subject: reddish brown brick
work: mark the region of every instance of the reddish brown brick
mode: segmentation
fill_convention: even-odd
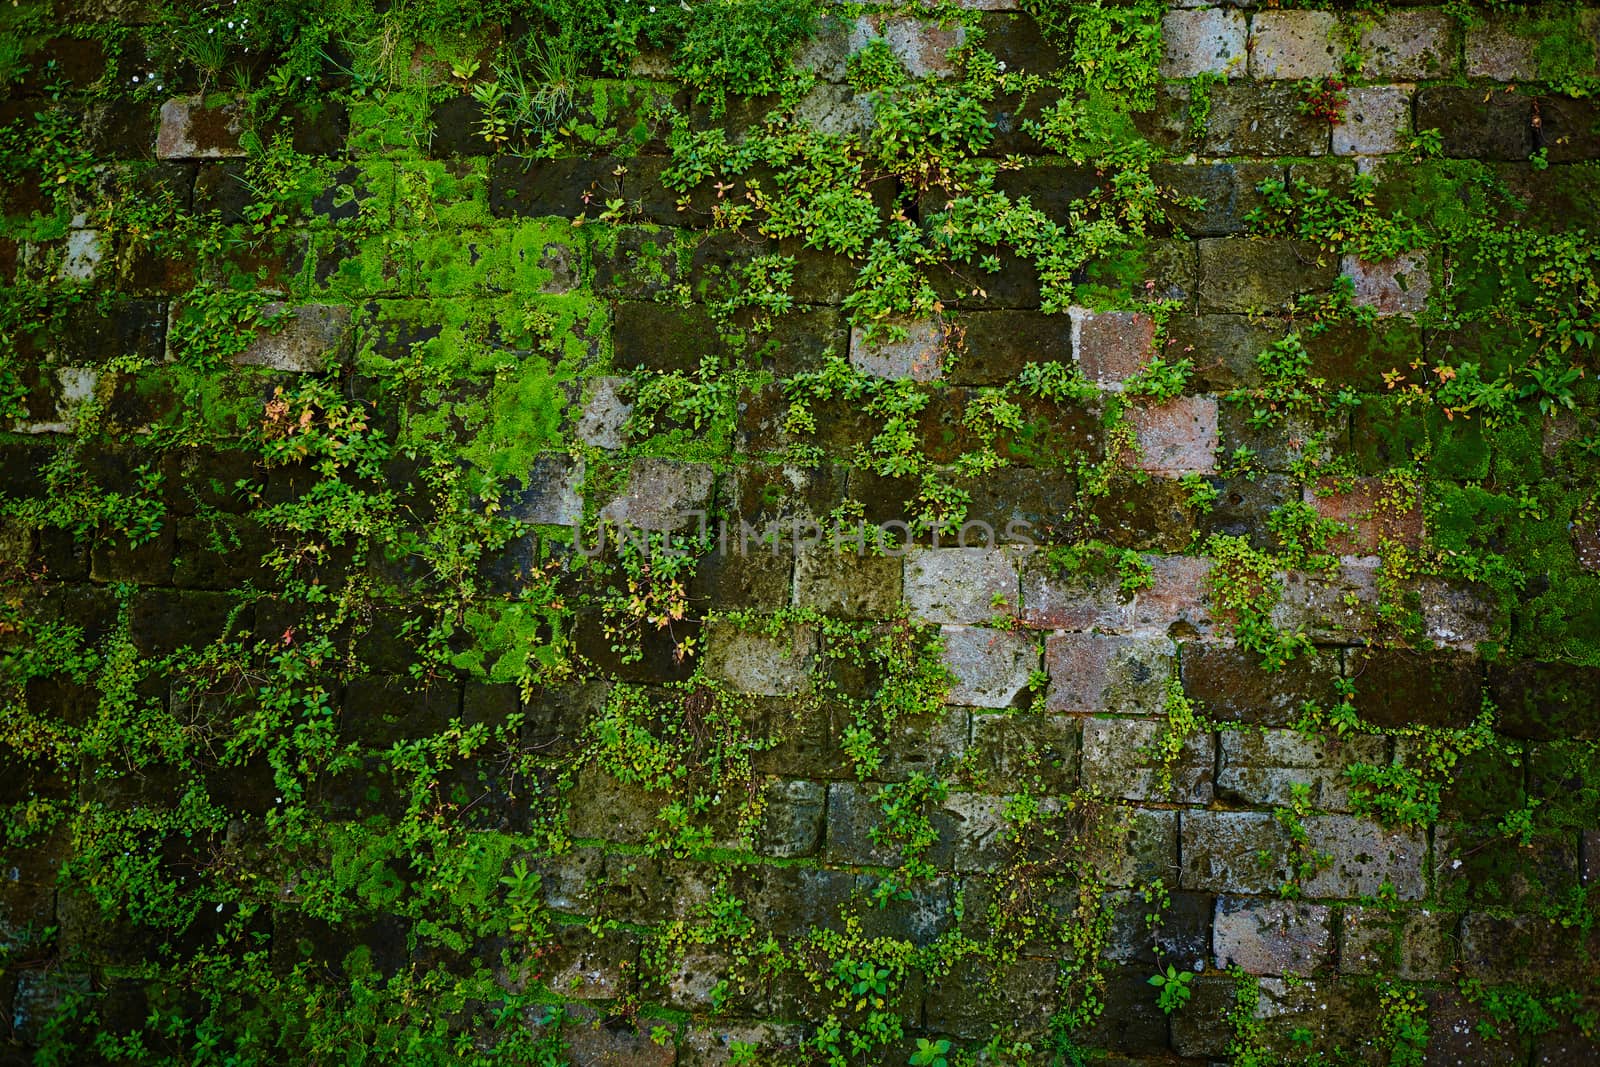
[[[1345,524],[1349,531],[1331,540],[1330,547],[1339,554],[1352,555],[1376,554],[1384,540],[1396,541],[1413,550],[1420,545],[1423,534],[1423,521],[1421,509],[1406,491],[1387,489],[1379,478],[1360,479],[1347,491],[1335,491],[1333,480],[1325,480],[1305,490],[1305,498],[1322,517]]]

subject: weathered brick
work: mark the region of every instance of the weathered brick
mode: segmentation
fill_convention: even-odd
[[[232,358],[237,365],[266,367],[275,370],[305,373],[325,370],[330,362],[344,358],[349,347],[351,323],[350,307],[343,305],[306,305],[292,308],[273,302],[262,309],[262,318],[269,321],[286,316],[272,325],[256,328],[254,339],[246,349]]]
[[[1537,56],[1538,40],[1533,36],[1516,33],[1513,16],[1499,15],[1476,18],[1466,27],[1465,48],[1466,73],[1469,77],[1511,82],[1536,80],[1539,74]]]
[[[756,851],[763,855],[781,858],[793,858],[814,855],[821,845],[826,805],[826,788],[823,784],[800,779],[774,781],[763,790],[765,805],[755,843]]]
[[[1431,277],[1428,271],[1426,253],[1410,252],[1385,261],[1370,263],[1353,256],[1342,256],[1340,263],[1341,273],[1350,276],[1354,283],[1353,301],[1358,306],[1372,308],[1380,316],[1404,315],[1415,316],[1425,309],[1431,290]]]
[[[1045,703],[1051,711],[1110,712],[1129,714],[1157,714],[1163,707],[1172,666],[1173,642],[1163,637],[1134,637],[1091,633],[1055,634],[1046,640],[1045,664],[1051,680]]]
[[[1327,644],[1352,644],[1379,628],[1378,606],[1381,598],[1377,583],[1380,562],[1377,557],[1362,557],[1341,557],[1333,573],[1317,570],[1295,570],[1275,576],[1283,586],[1282,595],[1270,614],[1270,621],[1277,628],[1292,632],[1303,632],[1314,641]]]
[[[980,1039],[998,1026],[1021,1038],[1042,1036],[1055,996],[1057,962],[1023,958],[1008,966],[996,967],[973,956],[954,965],[949,974],[930,980],[925,1008],[928,1028],[960,1038]]]
[[[163,159],[242,157],[247,154],[239,142],[247,121],[247,111],[242,101],[233,101],[214,107],[206,105],[200,97],[171,99],[162,105],[159,129],[156,142],[156,156]]]
[[[1078,784],[1080,740],[1078,719],[1070,716],[1043,716],[1009,713],[985,713],[972,716],[972,749],[975,755],[974,778],[983,788],[1001,793],[1016,792],[1030,788],[1047,796],[1068,793]]]
[[[1181,676],[1187,695],[1200,704],[1202,712],[1214,718],[1265,726],[1287,726],[1296,718],[1304,701],[1313,699],[1327,706],[1334,696],[1334,682],[1341,672],[1337,653],[1315,652],[1302,654],[1275,672],[1262,670],[1260,655],[1236,646],[1187,641],[1181,649]]]
[[[1339,953],[1341,973],[1369,975],[1391,973],[1409,981],[1437,981],[1448,975],[1454,960],[1458,914],[1425,908],[1398,913],[1378,907],[1354,905],[1345,908],[1342,916]]]
[[[1566,738],[1600,739],[1600,668],[1557,662],[1524,662],[1491,665],[1488,678],[1490,694],[1500,711],[1499,727],[1511,736],[1539,740]]]
[[[1496,629],[1497,613],[1489,593],[1465,584],[1432,578],[1424,578],[1417,584],[1427,637],[1437,644],[1447,647],[1472,649],[1489,639]]]
[[[1138,801],[1161,801],[1185,804],[1208,804],[1212,797],[1215,760],[1215,738],[1210,732],[1200,731],[1185,737],[1176,758],[1168,763],[1157,755],[1155,747],[1168,728],[1164,720],[1090,718],[1083,722],[1082,779],[1084,786],[1114,797]]]
[[[1456,20],[1439,8],[1423,7],[1385,11],[1363,26],[1358,45],[1366,77],[1383,80],[1409,81],[1447,77],[1455,72],[1459,39]]]
[[[1309,10],[1270,10],[1256,13],[1251,28],[1249,71],[1253,78],[1282,79],[1298,79],[1331,77],[1339,73],[1342,49],[1337,41],[1338,17],[1334,12]]]
[[[1309,736],[1294,730],[1266,729],[1261,731],[1227,730],[1220,732],[1221,755],[1217,786],[1219,796],[1242,804],[1284,806],[1292,802],[1295,785],[1309,786],[1309,803],[1316,810],[1339,812],[1350,811],[1347,769],[1357,763],[1384,765],[1388,763],[1388,742],[1384,737],[1356,735],[1345,738]]]
[[[946,372],[946,379],[956,386],[1002,384],[1012,381],[1029,364],[1055,361],[1068,362],[1072,348],[1072,320],[1066,315],[1049,315],[1032,311],[993,310],[965,312],[952,319],[952,341],[959,340],[960,357]]]
[[[977,707],[1003,708],[1013,706],[1028,689],[1039,663],[1039,653],[1035,638],[1031,633],[962,626],[947,626],[942,629],[943,661],[955,679],[946,698],[950,704]]]
[[[1439,129],[1442,135],[1443,154],[1449,157],[1491,160],[1526,160],[1533,151],[1532,99],[1520,93],[1499,92],[1485,93],[1483,89],[1445,86],[1429,86],[1419,90],[1416,97],[1414,122],[1417,130]]]
[[[1170,190],[1177,202],[1167,205],[1168,216],[1186,235],[1198,237],[1222,237],[1245,232],[1249,227],[1245,217],[1264,202],[1257,188],[1263,181],[1283,179],[1283,167],[1273,163],[1219,162],[1209,164],[1165,163],[1153,165],[1150,170],[1151,178],[1165,190]],[[1175,318],[1168,321],[1169,339],[1190,324],[1183,318]],[[1184,202],[1197,197],[1199,206]],[[1245,359],[1253,359],[1253,353],[1245,353]]]
[[[869,343],[861,326],[852,328],[850,339],[850,362],[859,370],[872,377],[892,379],[909,379],[920,382],[934,381],[942,376],[945,349],[948,343],[945,327],[937,321],[918,320],[904,324],[909,336],[901,340],[879,340]]]
[[[1154,355],[1155,321],[1148,315],[1136,312],[1097,312],[1075,308],[1071,311],[1074,327],[1074,342],[1079,367],[1088,379],[1099,383],[1116,384],[1137,374]]]
[[[1558,921],[1541,916],[1524,915],[1503,917],[1481,913],[1469,913],[1463,917],[1461,928],[1461,960],[1465,974],[1493,983],[1531,981],[1554,983],[1579,980],[1585,968],[1580,952],[1574,951],[1574,933]]]
[[[1339,271],[1335,259],[1310,242],[1286,240],[1233,238],[1229,239],[1203,239],[1198,242],[1200,273],[1199,299],[1201,312],[1268,311],[1286,306],[1297,296],[1330,288]]]
[[[681,531],[698,525],[711,501],[714,473],[709,465],[654,457],[639,457],[631,465],[626,489],[600,510],[600,518],[619,527],[650,531]]]
[[[614,450],[624,447],[627,441],[626,426],[634,406],[624,398],[627,388],[627,379],[614,376],[594,378],[589,384],[588,393],[576,429],[579,440],[593,447]]]
[[[920,621],[943,623],[980,623],[1017,614],[1020,589],[1017,567],[1011,556],[1002,549],[970,548],[914,549],[905,560],[904,594],[911,616]]]
[[[1332,129],[1332,152],[1341,156],[1381,155],[1400,151],[1406,147],[1411,137],[1411,92],[1404,86],[1372,86],[1347,89],[1348,101],[1342,122]]]
[[[1214,471],[1216,466],[1218,404],[1213,397],[1180,397],[1156,406],[1134,405],[1127,413],[1133,426],[1139,450],[1134,466],[1138,469],[1168,475]]]
[[[532,469],[519,479],[523,484],[521,491],[512,493],[508,509],[508,514],[530,523],[575,527],[582,519],[581,487],[584,477],[583,461],[561,453],[544,453],[535,458]]]
[[[1381,479],[1363,478],[1352,482],[1327,479],[1305,488],[1304,501],[1312,506],[1322,518],[1343,524],[1347,530],[1329,540],[1329,549],[1343,555],[1376,554],[1387,540],[1414,550],[1420,545],[1423,534],[1423,519],[1421,509],[1414,499],[1415,493],[1386,486]]]
[[[1365,720],[1390,730],[1420,724],[1444,727],[1461,727],[1469,724],[1480,712],[1482,703],[1480,665],[1473,653],[1458,651],[1420,652],[1395,648],[1352,649],[1348,654],[1347,673],[1356,685],[1355,707]]]
[[[848,551],[819,546],[801,553],[795,561],[795,602],[797,606],[814,608],[825,613],[852,618],[884,617],[892,613],[901,600],[902,586],[902,561],[898,558],[861,555]]]
[[[810,627],[792,625],[776,637],[762,631],[744,628],[723,620],[714,620],[707,626],[702,666],[711,677],[724,681],[735,691],[767,696],[789,696],[807,688],[817,649],[817,636]]]
[[[1330,128],[1327,122],[1302,112],[1298,106],[1304,95],[1296,84],[1285,82],[1242,82],[1213,86],[1210,91],[1211,108],[1199,149],[1202,155],[1220,157],[1245,156],[1266,157],[1327,155],[1330,143]]]
[[[1287,830],[1272,814],[1249,812],[1184,812],[1182,819],[1182,886],[1189,889],[1239,893],[1274,893],[1286,882],[1299,857]],[[1392,882],[1400,899],[1419,899],[1425,891],[1426,836],[1420,831],[1386,831],[1375,823],[1346,815],[1314,815],[1302,819],[1310,851],[1331,856],[1331,863],[1300,884],[1307,898],[1350,898],[1376,895],[1382,882]]]
[[[955,73],[955,66],[947,54],[965,41],[965,29],[958,24],[942,26],[934,21],[895,16],[867,15],[857,19],[850,29],[849,48],[851,53],[857,52],[875,38],[883,39],[896,57],[915,78],[931,74],[946,76]]]
[[[1213,958],[1216,968],[1238,966],[1248,973],[1264,975],[1305,975],[1331,967],[1334,946],[1332,909],[1327,906],[1301,902],[1221,896],[1217,898],[1213,929]]]
[[[1243,12],[1219,7],[1194,10],[1167,10],[1162,19],[1163,56],[1159,72],[1163,78],[1189,78],[1203,73],[1226,74],[1237,73],[1245,64],[1247,37],[1246,19]]]

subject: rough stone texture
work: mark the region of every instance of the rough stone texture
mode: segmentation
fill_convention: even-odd
[[[1411,137],[1411,92],[1406,86],[1370,86],[1347,89],[1348,103],[1344,112],[1344,120],[1332,129],[1332,150],[1335,155],[1348,156],[1378,155],[1398,152],[1406,147]]]
[[[1213,930],[1213,962],[1219,969],[1237,965],[1252,974],[1277,975],[1291,974],[1304,975],[1326,968],[1331,964],[1334,946],[1332,909],[1325,905],[1286,901],[1263,901],[1247,898],[1221,896],[1217,899]]]
[[[1218,406],[1216,399],[1208,397],[1181,397],[1157,406],[1136,405],[1127,413],[1133,426],[1140,454],[1133,463],[1139,469],[1167,475],[1214,471],[1216,464]]]
[[[1027,689],[1040,660],[1036,640],[1031,633],[962,626],[946,626],[941,630],[944,644],[943,661],[955,679],[947,697],[949,704],[1003,709],[1012,706]]]
[[[1449,972],[1455,958],[1456,930],[1460,916],[1454,913],[1423,908],[1396,914],[1385,909],[1355,905],[1345,908],[1342,915],[1339,956],[1341,973],[1376,974],[1392,970],[1402,978],[1414,981],[1432,981],[1444,978]]]
[[[1018,609],[1019,581],[1016,564],[1006,551],[999,549],[969,548],[914,549],[905,559],[905,599],[912,617],[921,621],[943,623],[980,623],[1015,615]]]
[[[1181,676],[1187,696],[1199,702],[1202,712],[1215,718],[1267,726],[1288,726],[1307,699],[1329,704],[1334,694],[1334,680],[1341,674],[1337,653],[1317,652],[1301,655],[1280,670],[1270,674],[1260,669],[1260,657],[1242,648],[1199,642],[1184,643],[1181,654]]]
[[[1162,19],[1163,56],[1159,73],[1165,78],[1188,78],[1204,73],[1227,74],[1237,72],[1245,63],[1247,36],[1246,18],[1242,12],[1219,7],[1196,10],[1168,10]]]
[[[1471,78],[1486,78],[1503,82],[1534,80],[1538,75],[1537,51],[1538,39],[1516,33],[1513,18],[1502,15],[1474,20],[1467,28],[1465,40],[1465,73]]]
[[[1059,634],[1046,639],[1045,662],[1051,680],[1045,703],[1051,711],[1094,712],[1113,712],[1121,714],[1155,714],[1162,709],[1171,672],[1173,642],[1164,638],[1117,636],[1097,634]]]
[[[1378,263],[1369,263],[1352,256],[1341,257],[1340,271],[1350,276],[1355,284],[1354,300],[1357,306],[1373,308],[1378,315],[1415,315],[1424,310],[1431,291],[1431,278],[1428,272],[1426,253],[1412,252]]]
[[[944,76],[955,73],[955,67],[946,54],[965,41],[965,32],[958,26],[942,28],[933,23],[912,18],[876,15],[868,15],[857,19],[850,31],[849,52],[857,52],[875,37],[885,40],[893,53],[915,78],[931,74]]]
[[[1339,738],[1311,737],[1294,730],[1266,729],[1260,732],[1228,730],[1220,732],[1220,760],[1216,786],[1218,795],[1236,804],[1286,806],[1293,800],[1293,786],[1309,786],[1309,802],[1314,809],[1337,812],[1350,811],[1347,769],[1357,763],[1384,765],[1388,762],[1388,742],[1386,738],[1361,735]]]
[[[788,696],[807,688],[817,646],[816,633],[808,627],[796,626],[789,628],[787,634],[773,637],[723,621],[713,621],[705,632],[706,650],[702,665],[710,675],[726,682],[736,691],[767,696]]]
[[[162,105],[156,148],[157,157],[163,159],[214,159],[246,156],[239,138],[246,127],[246,114],[244,104],[235,102],[213,107],[205,105],[199,97],[171,99]]]
[[[1266,311],[1283,307],[1300,294],[1329,287],[1338,273],[1336,261],[1311,243],[1285,240],[1249,239],[1211,239],[1199,241],[1200,273],[1199,301],[1202,312]]]
[[[909,378],[919,382],[933,381],[941,377],[947,339],[944,325],[937,322],[921,320],[904,324],[909,334],[902,340],[881,340],[869,343],[862,328],[852,327],[850,339],[850,361],[857,369],[873,377],[893,379]]]
[[[1419,90],[1416,98],[1414,120],[1416,130],[1440,129],[1444,154],[1449,157],[1491,160],[1526,160],[1533,150],[1532,100],[1521,93],[1485,92],[1479,89],[1444,86],[1429,86]]]
[[[1298,859],[1287,831],[1271,814],[1251,812],[1194,812],[1183,814],[1180,884],[1185,888],[1217,892],[1260,894],[1274,893],[1289,880],[1293,865]],[[1313,815],[1303,819],[1310,851],[1330,855],[1331,863],[1300,884],[1307,898],[1351,898],[1375,895],[1384,881],[1392,882],[1401,900],[1419,900],[1426,889],[1421,865],[1427,849],[1426,835],[1418,831],[1387,831],[1373,822],[1346,815]]]
[[[902,589],[902,562],[899,558],[858,555],[851,551],[836,551],[824,545],[802,552],[795,561],[795,605],[850,618],[865,618],[890,614],[900,601]]]
[[[1081,746],[1078,719],[1068,716],[1040,716],[1006,713],[973,714],[972,721],[973,748],[976,754],[977,776],[983,787],[1001,793],[1012,793],[1033,785],[1046,794],[1059,794],[1070,791],[1078,782],[1079,753]]]
[[[1363,28],[1359,40],[1359,50],[1363,60],[1363,74],[1372,79],[1404,81],[1447,77],[1455,71],[1459,37],[1456,21],[1438,7],[1388,10]]]
[[[1339,73],[1341,49],[1336,40],[1338,16],[1331,12],[1308,10],[1260,11],[1252,17],[1249,72],[1252,77],[1274,79],[1298,79],[1330,77]]]
[[[285,316],[273,325],[258,327],[252,344],[233,358],[236,364],[299,373],[323,371],[330,362],[343,358],[349,343],[351,323],[350,308],[343,305],[306,305],[292,308],[275,302],[262,308],[261,317],[269,321]]]
[[[544,453],[537,458],[533,468],[523,480],[523,489],[515,495],[509,508],[510,514],[529,523],[549,525],[576,526],[582,519],[582,499],[580,493],[584,475],[583,461],[560,453]]]
[[[1386,487],[1380,478],[1357,479],[1353,485],[1327,480],[1304,489],[1304,501],[1313,506],[1321,517],[1343,524],[1348,530],[1329,541],[1329,549],[1343,555],[1376,554],[1387,539],[1413,550],[1420,545],[1423,533],[1423,519],[1420,506],[1413,502],[1404,507],[1400,505],[1410,494],[1399,488]]]
[[[632,404],[623,399],[626,382],[624,378],[609,376],[594,379],[590,384],[588,396],[576,429],[579,440],[590,446],[611,450],[620,449],[627,443],[625,428],[633,409]]]
[[[1198,732],[1184,738],[1178,756],[1168,764],[1157,755],[1156,749],[1167,728],[1163,720],[1089,718],[1083,724],[1081,779],[1086,787],[1120,799],[1204,805],[1211,801],[1216,738],[1208,732]]]
[[[599,517],[619,527],[648,531],[677,531],[697,529],[711,500],[714,474],[710,466],[655,457],[641,457],[633,462],[625,491],[601,509]]]
[[[1331,574],[1323,571],[1294,571],[1278,576],[1284,591],[1270,618],[1274,626],[1284,630],[1305,632],[1312,640],[1331,644],[1349,644],[1357,642],[1378,629],[1378,608],[1380,597],[1377,581],[1381,561],[1374,556],[1348,556],[1339,558],[1337,569]]]
[[[1091,381],[1108,384],[1120,382],[1138,373],[1154,355],[1155,322],[1150,316],[1135,312],[1094,312],[1083,309],[1072,309],[1078,366]]]

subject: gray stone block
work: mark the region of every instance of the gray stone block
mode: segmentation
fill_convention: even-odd
[[[1012,707],[1026,690],[1039,663],[1039,649],[1033,634],[1023,631],[1008,631],[974,627],[947,626],[942,629],[944,663],[955,679],[946,699],[950,704],[977,707],[998,708]]]

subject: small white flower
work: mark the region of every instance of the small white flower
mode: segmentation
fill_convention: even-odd
[[[224,909],[224,905],[222,903],[218,903],[215,909],[217,913],[221,913]]]
[[[133,83],[137,84],[140,80],[139,76],[135,75],[131,79]]]

